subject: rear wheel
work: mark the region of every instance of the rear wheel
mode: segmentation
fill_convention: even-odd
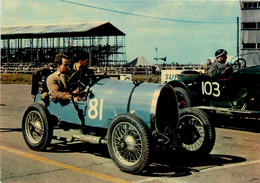
[[[49,121],[50,117],[49,113],[46,108],[42,104],[34,103],[27,108],[23,117],[22,126],[22,130],[24,138],[26,143],[30,149],[39,151],[44,150],[47,148],[50,143],[52,139],[53,133],[53,127],[50,123]]]
[[[178,101],[179,109],[182,109],[187,107],[191,107],[191,100],[187,91],[187,90],[184,89],[180,87],[175,87],[174,89],[176,93]]]
[[[112,121],[109,127],[108,132],[108,150],[112,160],[118,166],[121,171],[131,173],[135,173],[133,174],[139,173],[145,169],[148,164],[150,156],[150,151],[149,143],[148,132],[147,128],[142,120],[134,114],[127,113],[118,116]]]
[[[180,125],[178,131],[180,135],[181,145],[181,151],[187,154],[194,156],[207,156],[211,151],[212,150],[215,143],[215,129],[211,123],[210,122],[209,116],[203,111],[199,109],[193,108],[187,108],[180,110]]]

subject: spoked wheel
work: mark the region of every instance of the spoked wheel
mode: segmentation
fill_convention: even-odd
[[[36,103],[34,103],[29,106],[25,112],[22,123],[22,130],[24,138],[26,143],[30,149],[39,151],[41,150],[45,150],[51,142],[53,133],[53,127],[49,122],[50,116],[47,110],[43,105]]]
[[[175,87],[174,90],[175,90],[178,101],[179,109],[184,109],[182,108],[190,107],[191,105],[191,100],[187,91],[184,89],[180,87]]]
[[[185,108],[180,111],[180,125],[178,131],[180,135],[181,145],[181,151],[182,151],[187,154],[194,156],[205,156],[209,154],[213,148],[215,141],[215,129],[211,123],[210,125],[209,117],[205,112],[199,109],[193,108]]]
[[[144,123],[140,118],[132,114],[128,113],[124,114],[118,116],[112,121],[108,130],[108,148],[110,156],[113,161],[119,168],[122,171],[130,173],[138,173],[144,170],[148,163],[150,157],[149,150],[149,140],[147,130],[147,128]]]

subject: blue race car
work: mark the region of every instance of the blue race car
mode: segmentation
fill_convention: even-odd
[[[33,150],[41,151],[47,148],[50,144],[53,137],[53,129],[61,128],[66,131],[70,129],[81,129],[81,135],[73,135],[71,139],[66,141],[79,140],[85,142],[100,144],[107,144],[109,153],[113,161],[122,171],[130,173],[138,173],[144,170],[149,164],[152,151],[161,147],[167,146],[193,155],[208,155],[214,146],[215,138],[215,129],[210,123],[209,117],[202,111],[198,109],[189,108],[183,111],[180,119],[176,95],[174,89],[168,84],[164,85],[116,80],[103,75],[85,75],[82,71],[78,71],[73,74],[69,81],[69,86],[72,97],[72,101],[59,101],[55,102],[49,99],[45,81],[51,71],[47,68],[34,72],[32,86],[32,94],[35,96],[34,103],[29,106],[24,114],[22,122],[22,129],[24,138],[27,145]],[[81,96],[82,100],[74,102],[73,97]],[[79,88],[78,93],[73,93],[75,88]]]

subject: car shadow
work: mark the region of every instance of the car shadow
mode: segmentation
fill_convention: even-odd
[[[108,158],[110,158],[107,148],[107,146],[103,144],[94,144],[86,143],[79,141],[75,141],[77,142],[69,143],[62,142],[54,143],[50,144],[48,148],[46,150],[47,152],[60,153],[73,153],[77,152],[84,153],[89,153],[94,155],[103,157]]]
[[[20,128],[0,128],[0,133],[3,132],[20,132],[23,130]]]
[[[195,173],[198,173],[205,170],[209,170],[215,167],[221,167],[230,164],[245,162],[246,160],[245,158],[236,156],[229,155],[213,154],[208,155],[210,156],[199,158],[192,158],[189,156],[184,156],[179,153],[175,151],[169,152],[164,152],[156,152],[152,155],[150,164],[142,173],[138,174],[142,176],[157,177],[177,177],[188,176]],[[78,142],[67,144],[57,143],[53,144],[45,151],[50,152],[57,153],[72,153],[77,152],[84,153],[88,153],[105,158],[110,158],[106,145],[102,144],[102,145],[93,144]]]
[[[214,122],[215,127],[230,129],[244,131],[259,133],[260,133],[260,120],[258,119],[248,119],[236,117],[231,117],[223,115],[218,115],[218,116]]]
[[[163,177],[179,177],[188,176],[192,174],[201,172],[202,171],[209,170],[216,167],[220,167],[224,166],[228,164],[232,164],[244,162],[247,160],[244,158],[230,155],[212,154],[206,157],[197,158],[193,158],[185,156],[180,155],[180,153],[173,152],[172,154],[167,153],[167,157],[165,154],[158,156],[157,154],[157,159],[153,159],[153,161],[146,171],[145,170],[142,174],[143,176],[156,177],[158,176]]]

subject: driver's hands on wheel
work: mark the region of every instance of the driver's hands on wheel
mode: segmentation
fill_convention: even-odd
[[[72,94],[71,96],[70,92],[63,92],[62,94],[64,95],[65,99],[70,100],[72,99]],[[76,101],[81,101],[82,99],[81,98],[77,96],[76,98],[74,95],[73,100]]]
[[[72,74],[69,80],[68,86],[70,93],[72,93],[78,95],[84,94],[84,89],[87,87],[88,83],[86,79],[87,78],[83,71],[79,70],[81,71],[77,71]]]
[[[73,97],[73,98],[75,102],[83,100],[79,97]]]

